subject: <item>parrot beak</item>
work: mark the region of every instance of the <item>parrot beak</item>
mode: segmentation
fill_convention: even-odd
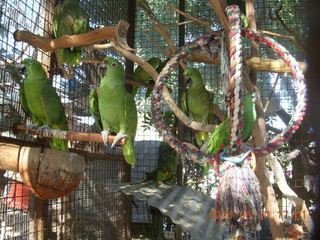
[[[184,75],[186,84],[189,85],[191,82],[191,77],[190,77],[188,72],[186,71],[182,74]]]
[[[102,71],[103,73],[104,74],[107,70],[107,61],[105,60],[101,62],[98,66],[99,71]]]
[[[17,66],[20,74],[22,75],[26,75],[27,73],[27,69],[23,63],[19,63],[21,64],[17,64],[19,65]]]

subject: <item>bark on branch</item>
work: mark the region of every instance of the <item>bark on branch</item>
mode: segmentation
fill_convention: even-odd
[[[102,140],[101,134],[93,133],[86,133],[70,131],[65,131],[53,129],[44,129],[43,133],[43,137],[50,138],[56,138],[69,140],[74,141],[94,142],[98,142],[103,143],[103,138]],[[16,134],[27,134],[27,127],[23,125],[14,125],[12,131]],[[38,129],[33,127],[29,133],[29,135],[34,135],[34,136],[38,135],[37,131]],[[115,136],[109,135],[108,138],[108,143],[112,144],[113,140],[114,142]],[[122,145],[125,143],[126,139],[122,139],[116,144],[118,145]]]
[[[270,154],[267,159],[275,175],[275,179],[278,186],[280,190],[284,195],[285,197],[289,199],[291,203],[295,206],[297,211],[302,212],[303,210],[303,217],[301,217],[302,220],[310,233],[312,230],[312,221],[307,207],[304,200],[298,197],[298,196],[289,186],[286,181],[286,179],[282,168],[279,162],[273,154]]]
[[[53,39],[36,35],[28,31],[23,31],[19,30],[15,31],[14,36],[15,41],[23,41],[36,48],[39,48],[46,52],[50,52],[61,49],[66,48],[89,45],[98,42],[105,40],[110,40],[115,39],[125,48],[129,50],[133,50],[127,45],[126,38],[127,32],[129,25],[126,21],[120,20],[118,24],[114,26],[103,27],[97,30],[91,31],[86,33],[75,35],[65,35],[55,39]]]

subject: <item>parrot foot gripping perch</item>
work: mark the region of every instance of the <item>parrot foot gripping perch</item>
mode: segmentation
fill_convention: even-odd
[[[43,125],[39,127],[37,131],[37,135],[42,138],[44,135],[44,131],[47,130],[51,130],[51,128],[47,125]]]
[[[128,135],[121,132],[119,132],[116,136],[111,146],[112,147],[114,147],[117,143],[119,141],[124,138],[127,139],[129,136]]]

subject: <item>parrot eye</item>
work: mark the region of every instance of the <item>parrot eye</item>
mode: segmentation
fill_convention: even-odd
[[[113,62],[112,65],[112,67],[117,67],[117,63]]]

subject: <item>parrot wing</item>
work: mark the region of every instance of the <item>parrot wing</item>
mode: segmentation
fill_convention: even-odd
[[[187,115],[188,115],[187,98],[187,93],[185,92],[183,92],[181,96],[181,108],[183,109],[181,109],[183,112],[184,113]]]
[[[19,100],[23,110],[24,110],[25,114],[29,117],[33,115],[32,114],[28,106],[25,93],[24,84],[25,83],[21,83],[20,85],[19,94]]]
[[[159,73],[160,73],[165,66],[166,64],[169,60],[169,58],[164,61],[161,61],[159,58],[159,61],[158,66],[155,68],[158,74]],[[146,92],[145,97],[148,98],[151,94],[153,90],[153,89],[148,88]],[[151,78],[150,77],[149,84],[153,84],[155,83],[153,79]]]
[[[244,143],[250,136],[253,128],[256,120],[256,114],[255,105],[252,100],[252,94],[250,93],[243,97],[243,123],[244,125],[242,135]]]
[[[52,86],[48,84],[45,84],[42,89],[41,94],[41,99],[42,103],[44,106],[46,116],[46,120],[45,124],[49,125],[53,129],[68,130],[68,125],[65,114],[64,106],[63,106],[59,97]],[[51,138],[51,148],[57,150],[68,151],[68,141],[64,139]]]
[[[127,130],[126,134],[130,136],[127,140],[125,144],[123,146],[123,152],[125,160],[128,164],[133,165],[135,164],[136,160],[134,149],[134,138],[136,133],[137,125],[137,112],[136,105],[134,99],[134,98],[131,94],[127,93],[124,100],[125,104],[125,110],[124,108],[125,114],[125,123]]]
[[[133,137],[135,136],[137,127],[137,111],[135,101],[133,97],[133,96],[128,93],[126,93],[124,101],[125,101],[125,107],[126,115],[125,113],[126,119],[126,125],[128,128],[128,134]]]
[[[133,75],[133,79],[136,81],[139,81],[147,83],[151,80],[152,81],[153,81],[150,75],[139,65],[135,70]],[[156,57],[152,57],[147,61],[156,71],[161,61],[160,58]],[[138,86],[133,86],[131,93],[134,97],[135,96],[139,88]],[[146,95],[146,97],[149,97],[151,93],[152,89],[148,89]]]
[[[99,109],[99,105],[98,98],[97,89],[92,89],[90,90],[89,99],[89,108],[92,115],[95,121],[95,123],[99,129],[101,132],[103,128],[102,126],[102,123]]]
[[[218,153],[221,147],[222,144],[224,149],[226,147],[229,145],[230,127],[231,121],[230,123],[230,118],[228,118],[225,120],[216,127],[211,136],[210,139],[209,143],[209,147],[207,151],[209,153],[214,153],[214,154]]]
[[[55,129],[67,130],[68,128],[67,121],[66,119],[64,106],[63,106],[59,97],[52,86],[48,84],[45,84],[42,89],[41,96],[42,104],[44,105],[46,113],[47,118],[47,122],[45,123]]]

